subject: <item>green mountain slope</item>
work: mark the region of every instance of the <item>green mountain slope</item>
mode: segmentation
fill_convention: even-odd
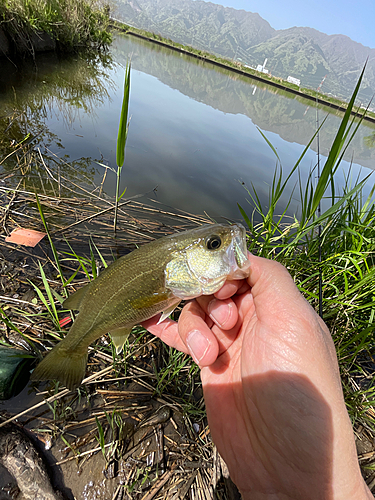
[[[269,62],[268,66],[272,73],[286,79],[289,74],[301,79],[302,85],[316,88],[325,76],[323,91],[331,93],[348,98],[353,90],[364,63],[368,57],[369,61],[362,85],[361,94],[362,100],[370,100],[375,90],[375,66],[374,62],[375,50],[365,47],[343,35],[327,35],[310,28],[295,28],[277,31],[273,37],[265,42],[251,48],[251,54],[252,60],[258,60],[267,57]]]
[[[320,47],[313,39],[301,33],[279,32],[278,34],[267,41],[251,48],[249,58],[253,64],[261,60],[268,59],[267,67],[272,74],[286,78],[290,75],[300,78],[303,86],[309,81],[310,85],[317,87],[326,74],[330,72],[330,68]]]
[[[269,24],[257,14],[223,7],[212,3],[196,0],[117,0],[115,15],[134,26],[158,33],[184,44],[190,44],[232,58],[239,49],[246,49],[269,39],[276,32]]]
[[[289,75],[300,79],[303,87],[317,88],[326,75],[322,91],[346,98],[350,97],[364,63],[368,58],[368,64],[359,98],[366,104],[375,92],[375,50],[364,46],[343,35],[327,35],[311,28],[296,27],[285,30],[275,30],[259,14],[224,7],[213,3],[199,0],[114,0],[116,6],[113,15],[131,25],[161,34],[178,42],[215,53],[225,57],[238,59],[242,62],[256,67],[267,59],[266,68],[275,76],[286,79]]]

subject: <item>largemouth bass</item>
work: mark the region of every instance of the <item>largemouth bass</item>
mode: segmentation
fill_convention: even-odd
[[[89,345],[104,334],[109,333],[118,353],[120,352],[127,337],[134,326],[162,312],[161,322],[167,317],[183,299],[190,299],[203,295],[210,295],[219,290],[227,279],[241,279],[249,275],[249,263],[247,257],[245,229],[240,225],[212,224],[162,238],[147,244],[120,258],[105,269],[97,278],[68,297],[63,304],[64,308],[80,311],[66,337],[43,359],[30,377],[34,380],[43,380],[56,379],[72,390],[80,384],[85,374]]]

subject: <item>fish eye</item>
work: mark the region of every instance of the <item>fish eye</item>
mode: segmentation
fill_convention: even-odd
[[[205,240],[205,244],[208,250],[216,250],[220,248],[222,243],[220,236],[216,235],[212,235]]]

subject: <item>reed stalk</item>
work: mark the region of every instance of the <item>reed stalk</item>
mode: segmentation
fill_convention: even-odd
[[[118,205],[120,200],[126,191],[126,188],[120,196],[119,191],[122,168],[125,160],[125,149],[129,125],[128,118],[128,113],[130,90],[130,75],[131,65],[128,63],[125,70],[125,75],[123,97],[122,106],[119,124],[116,153],[117,173],[116,185],[115,200],[114,230],[115,234],[117,229]]]

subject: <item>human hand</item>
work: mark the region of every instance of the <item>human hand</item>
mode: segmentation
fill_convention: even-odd
[[[335,349],[327,327],[300,293],[286,269],[276,262],[249,255],[251,266],[250,277],[246,280],[226,283],[222,289],[213,296],[203,296],[189,303],[183,308],[178,324],[168,320],[157,325],[157,317],[142,324],[168,344],[192,355],[201,368],[201,374],[208,419],[213,439],[244,499],[320,499],[361,500],[372,497],[361,476],[357,459],[352,429],[343,398]]]

